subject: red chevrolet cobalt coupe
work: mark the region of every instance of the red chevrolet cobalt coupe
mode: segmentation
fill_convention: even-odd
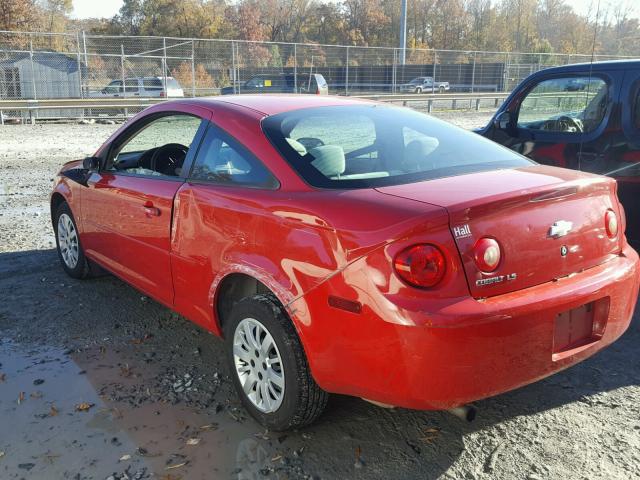
[[[356,396],[381,404],[418,409],[451,409],[533,382],[587,358],[617,339],[629,325],[639,291],[638,257],[624,239],[625,220],[613,179],[537,164],[486,139],[411,110],[340,98],[262,95],[168,102],[149,108],[120,128],[92,157],[66,164],[57,177],[50,204],[61,264],[70,276],[82,279],[101,267],[223,339],[234,383],[247,410],[269,429],[295,428],[311,422],[322,412],[329,391]]]

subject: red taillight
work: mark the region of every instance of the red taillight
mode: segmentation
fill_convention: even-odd
[[[163,91],[161,91],[160,94],[160,98],[164,98],[166,97],[166,93]]]
[[[618,222],[616,214],[611,210],[607,210],[605,217],[605,226],[608,237],[613,239],[617,236],[618,232]]]
[[[480,270],[484,272],[493,272],[498,266],[501,259],[501,252],[500,247],[497,241],[491,238],[484,237],[478,240],[474,246],[473,250],[475,263]]]
[[[440,282],[444,276],[446,269],[446,263],[443,253],[436,247],[432,245],[424,244],[422,245],[416,245],[400,252],[396,257],[394,263],[395,269],[402,279],[413,286],[425,288],[434,286]]]

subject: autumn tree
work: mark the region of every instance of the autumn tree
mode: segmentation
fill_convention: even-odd
[[[2,0],[0,3],[0,30],[19,31],[29,31],[37,28],[38,17],[36,12],[37,8],[33,0],[12,0],[8,1]]]

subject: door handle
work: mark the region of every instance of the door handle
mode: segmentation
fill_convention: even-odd
[[[149,218],[153,217],[154,216],[160,216],[161,212],[158,208],[154,206],[153,202],[149,201],[146,201],[143,206],[145,212],[145,216]]]

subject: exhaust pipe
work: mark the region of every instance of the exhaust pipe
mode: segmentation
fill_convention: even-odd
[[[468,422],[472,422],[476,418],[477,410],[476,406],[470,405],[465,405],[457,407],[447,410],[447,411],[452,414],[459,418]]]

